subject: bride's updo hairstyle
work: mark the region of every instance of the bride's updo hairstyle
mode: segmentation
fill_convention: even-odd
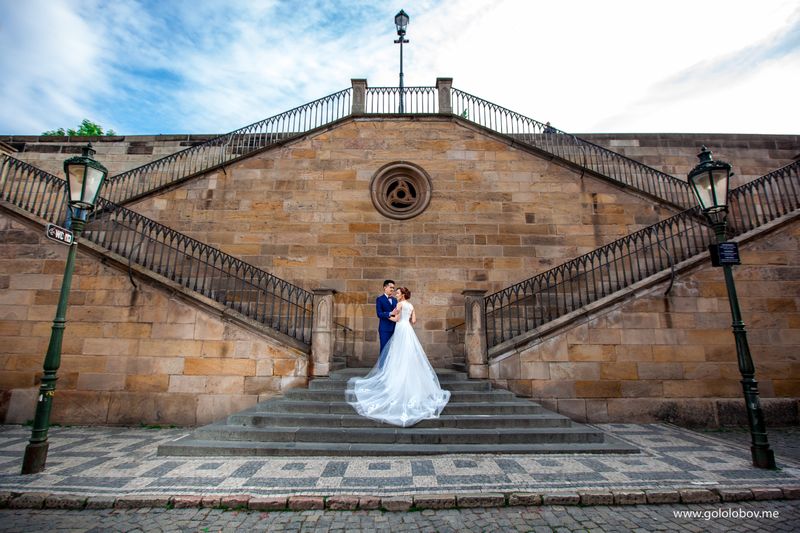
[[[398,288],[403,295],[405,300],[410,300],[411,296],[411,292],[408,288],[404,287],[400,287],[402,288]]]

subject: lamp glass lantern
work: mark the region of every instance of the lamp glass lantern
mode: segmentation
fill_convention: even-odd
[[[400,37],[404,36],[406,32],[406,28],[409,22],[409,17],[402,8],[395,16],[395,24],[397,29],[397,33]]]
[[[67,178],[68,200],[71,207],[90,210],[94,207],[101,187],[108,173],[107,169],[91,157],[96,153],[89,144],[82,149],[82,155],[70,158],[64,161],[64,170]]]
[[[688,173],[688,180],[700,204],[701,209],[708,214],[726,212],[731,172],[731,165],[726,162],[713,160],[711,152],[704,145],[698,157],[700,161],[697,166]]]

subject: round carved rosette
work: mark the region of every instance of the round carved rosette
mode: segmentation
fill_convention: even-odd
[[[430,204],[432,186],[430,178],[425,170],[416,164],[401,161],[387,164],[380,168],[374,175],[371,181],[370,188],[371,199],[376,209],[383,215],[389,218],[403,220],[412,218],[422,213]]]

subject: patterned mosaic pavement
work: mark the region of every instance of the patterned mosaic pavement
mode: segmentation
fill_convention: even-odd
[[[359,458],[321,457],[209,458],[157,457],[157,444],[187,434],[186,429],[158,429],[98,427],[57,427],[50,430],[50,449],[45,473],[20,476],[21,458],[31,430],[21,426],[0,426],[0,491],[119,496],[126,494],[249,494],[255,496],[275,496],[311,494],[383,496],[467,492],[548,492],[604,489],[746,488],[800,486],[800,462],[778,456],[779,469],[771,472],[751,467],[749,449],[708,434],[702,434],[663,424],[645,425],[609,424],[597,426],[643,451],[637,455],[552,455],[442,456]]]

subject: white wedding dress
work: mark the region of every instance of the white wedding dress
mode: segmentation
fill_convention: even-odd
[[[402,427],[409,427],[424,419],[437,418],[449,400],[450,392],[441,388],[435,372],[430,364],[410,322],[413,307],[408,301],[404,301],[394,333],[384,348],[385,356],[382,369],[377,365],[363,378],[351,378],[348,382],[345,394],[346,400],[360,415],[379,421]]]

